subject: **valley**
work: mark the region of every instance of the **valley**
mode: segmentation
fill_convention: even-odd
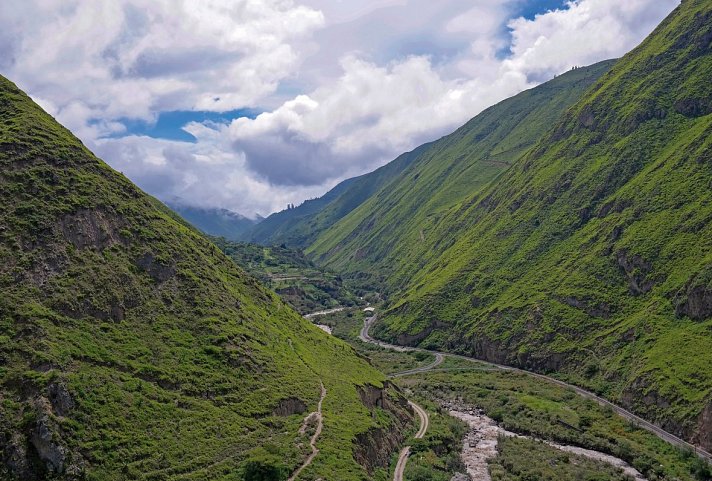
[[[459,355],[487,362],[505,372],[522,372],[580,395],[686,451],[697,452],[706,460],[712,449],[712,201],[711,142],[712,6],[703,0],[684,0],[641,44],[620,59],[574,69],[489,108],[452,133],[402,155],[380,169],[344,183],[324,197],[310,203],[308,212],[293,209],[283,224],[275,214],[269,224],[273,237],[303,251],[314,263],[339,273],[347,284],[377,291],[383,302],[370,334],[385,345]],[[428,377],[466,374],[424,370],[428,361],[417,362],[412,351],[398,364]],[[398,355],[372,351],[374,365],[389,373],[398,372],[387,365]],[[353,342],[353,326],[345,338],[342,326],[334,325],[331,332]],[[654,459],[654,450],[644,449],[643,459]],[[650,478],[649,467],[640,471]]]
[[[376,317],[366,317],[362,311],[342,312],[320,315],[318,321],[332,325],[334,330],[383,370],[390,373],[389,377],[417,400],[423,400],[437,413],[465,421],[471,428],[456,439],[462,447],[462,459],[471,461],[461,473],[467,472],[472,476],[492,471],[494,480],[521,479],[499,465],[504,457],[512,456],[508,441],[502,441],[506,448],[498,449],[498,438],[516,438],[515,458],[526,459],[531,455],[541,456],[540,462],[572,462],[576,467],[563,478],[557,469],[539,479],[575,479],[577,469],[610,473],[600,479],[675,479],[704,480],[711,475],[712,455],[695,447],[596,395],[553,378],[505,366],[496,365],[453,354],[399,346],[376,340],[369,334]],[[394,356],[412,360],[413,354],[429,354],[430,358],[420,362],[420,366],[394,371],[384,367],[389,357],[382,351],[390,351]],[[394,480],[402,480],[413,448],[409,447],[402,450],[395,463]],[[478,386],[487,386],[493,399],[485,398]],[[561,452],[574,454],[578,461],[561,458]],[[458,367],[442,368],[450,359]],[[427,424],[422,416],[418,435]],[[474,397],[468,394],[474,391],[479,393]]]
[[[540,2],[481,2],[465,13],[448,2],[365,2],[356,9],[348,2],[207,2],[175,16],[159,2],[139,6],[118,1],[56,7],[0,8],[0,21],[19,26],[0,34],[0,67],[18,76],[17,84],[0,74],[0,481],[712,481],[712,0],[673,0],[668,7],[645,0],[608,7],[604,0],[578,0],[542,10]],[[30,57],[34,42],[49,37],[59,44],[100,22],[103,31],[74,44],[60,57],[47,45]],[[21,42],[13,37],[42,19],[54,25]],[[67,65],[66,73],[49,69],[52,63]]]
[[[367,304],[364,300],[345,285],[340,276],[316,265],[299,250],[282,246],[266,246],[232,241],[215,237],[210,239],[229,257],[241,267],[279,295],[288,304],[301,314],[305,314],[338,308],[342,306],[353,306],[357,304]]]

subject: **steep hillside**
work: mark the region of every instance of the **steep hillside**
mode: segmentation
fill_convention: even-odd
[[[367,480],[379,461],[370,458],[373,438],[380,453],[392,451],[411,417],[397,391],[384,389],[385,380],[347,345],[327,335],[303,319],[221,253],[213,244],[92,154],[10,82],[0,76],[0,418],[0,479],[247,479],[284,479],[307,458],[310,431],[300,430],[304,417],[315,409],[325,387],[323,402],[324,429],[317,442],[320,452],[299,479]]]
[[[403,154],[390,163],[370,173],[344,181],[320,198],[307,201],[295,208],[286,210],[272,215],[243,235],[244,239],[266,245],[274,245],[285,244],[289,246],[303,248],[314,242],[317,236],[354,210],[382,188],[387,185],[427,148],[427,144],[411,152]]]
[[[223,237],[230,240],[237,240],[249,230],[263,219],[259,218],[254,220],[246,217],[240,214],[226,209],[212,208],[204,208],[189,206],[179,200],[174,202],[167,202],[166,205],[195,227],[205,233],[210,235]]]
[[[503,175],[432,223],[433,253],[420,264],[410,256],[392,270],[418,273],[406,283],[397,277],[391,284],[393,303],[379,334],[403,343],[437,345],[492,360],[545,371],[555,371],[577,383],[589,386],[691,441],[712,450],[712,194],[712,3],[706,0],[685,0],[641,45],[617,63],[525,156]],[[413,243],[413,234],[399,239],[380,238],[386,248],[399,249],[399,243]],[[325,240],[313,250],[322,256],[344,245],[328,247]],[[329,265],[339,265],[343,260],[333,254]]]
[[[417,154],[408,167],[386,188],[381,189],[356,210],[319,236],[307,252],[321,263],[348,275],[365,277],[368,282],[392,286],[407,282],[426,259],[432,258],[440,247],[436,226],[448,209],[481,188],[504,171],[536,142],[565,110],[581,98],[584,92],[612,66],[613,61],[606,61],[592,66],[571,71],[535,88],[508,99],[484,111],[452,134],[416,150]]]

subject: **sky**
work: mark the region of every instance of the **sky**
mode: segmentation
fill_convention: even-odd
[[[679,0],[294,0],[4,0],[0,4],[0,71],[79,137],[94,152],[149,193],[165,201],[178,201],[192,206],[226,208],[251,217],[268,214],[323,194],[342,180],[371,171],[423,143],[449,133],[487,107],[570,69],[621,56],[636,46],[679,4]]]

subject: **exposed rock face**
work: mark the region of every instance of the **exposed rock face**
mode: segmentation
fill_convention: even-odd
[[[175,273],[175,267],[169,264],[165,264],[158,259],[156,259],[152,253],[146,253],[137,260],[136,265],[146,272],[156,281],[160,283],[169,280]]]
[[[434,330],[442,328],[448,326],[448,324],[441,321],[435,320],[427,327],[419,332],[412,334],[403,333],[398,335],[396,339],[396,344],[400,345],[409,346],[414,346],[418,344],[429,336]]]
[[[377,467],[386,467],[390,461],[391,455],[400,445],[404,440],[406,428],[413,419],[413,413],[406,400],[392,383],[386,382],[383,389],[368,385],[357,387],[359,394],[364,405],[373,411],[378,408],[388,411],[393,416],[393,424],[389,429],[374,428],[357,436],[354,442],[354,458],[371,474]]]
[[[648,276],[652,270],[652,265],[641,257],[637,255],[630,255],[625,251],[621,251],[617,253],[616,259],[618,264],[623,270],[627,278],[630,292],[634,295],[641,295],[650,291],[656,282]]]
[[[695,422],[683,424],[672,419],[649,419],[665,430],[679,437],[690,441],[708,451],[712,450],[712,400],[709,400]],[[670,400],[661,395],[657,391],[649,389],[650,382],[642,377],[633,382],[622,394],[620,401],[622,406],[632,411],[645,414],[646,411],[654,413],[656,409],[664,409],[669,408],[671,404]]]
[[[52,408],[57,416],[66,416],[74,407],[74,401],[72,398],[65,385],[61,383],[51,383],[48,388],[49,398]]]
[[[465,354],[472,357],[497,364],[509,365],[539,372],[551,372],[561,369],[567,360],[567,353],[552,352],[537,350],[522,352],[518,349],[521,343],[521,336],[513,337],[507,341],[494,340],[480,334],[470,340],[469,347]],[[461,345],[461,340],[451,340],[447,346],[448,350],[457,350]],[[529,329],[536,329],[533,324]]]
[[[273,411],[273,415],[285,417],[297,414],[302,414],[306,412],[307,406],[305,402],[297,398],[289,398],[281,400],[277,406]]]
[[[712,400],[710,400],[698,418],[697,428],[697,432],[693,438],[693,442],[700,445],[701,447],[709,452],[712,451]]]
[[[370,409],[378,407],[383,409],[386,402],[385,390],[371,385],[366,385],[357,387],[357,390],[363,404]]]
[[[57,421],[57,416],[63,416],[73,409],[75,404],[64,384],[56,382],[49,385],[47,389],[49,397],[39,395],[31,401],[35,421],[30,424],[24,432],[13,432],[7,440],[0,439],[0,450],[2,462],[13,478],[21,480],[36,480],[58,475],[67,480],[79,479],[83,477],[85,463],[82,456],[68,449],[62,439],[62,431]],[[0,478],[3,472],[0,468]]]
[[[35,403],[38,414],[36,424],[31,434],[30,440],[40,459],[45,465],[47,472],[60,474],[64,472],[67,455],[66,449],[61,443],[56,434],[56,427],[51,417],[51,406],[49,402],[46,398],[38,398]]]
[[[694,320],[701,321],[708,319],[712,316],[712,287],[701,285],[688,288],[685,298],[678,303],[676,307],[676,314],[680,317],[686,316]]]
[[[110,246],[119,243],[126,243],[119,231],[124,227],[119,217],[114,214],[108,215],[98,209],[88,210],[84,209],[72,214],[69,214],[60,219],[60,228],[64,237],[79,249],[89,248],[101,251]]]
[[[567,296],[560,299],[560,301],[572,307],[582,310],[592,317],[607,319],[610,318],[611,312],[611,306],[604,302],[597,303],[594,299],[581,299],[571,296]]]
[[[27,451],[26,438],[19,433],[14,433],[11,438],[7,443],[3,458],[3,462],[11,472],[18,478],[22,480],[28,480],[34,478],[29,460]]]

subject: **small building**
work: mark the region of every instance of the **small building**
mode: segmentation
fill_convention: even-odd
[[[371,307],[367,307],[363,309],[363,312],[370,313],[371,313],[375,312],[375,308]]]

